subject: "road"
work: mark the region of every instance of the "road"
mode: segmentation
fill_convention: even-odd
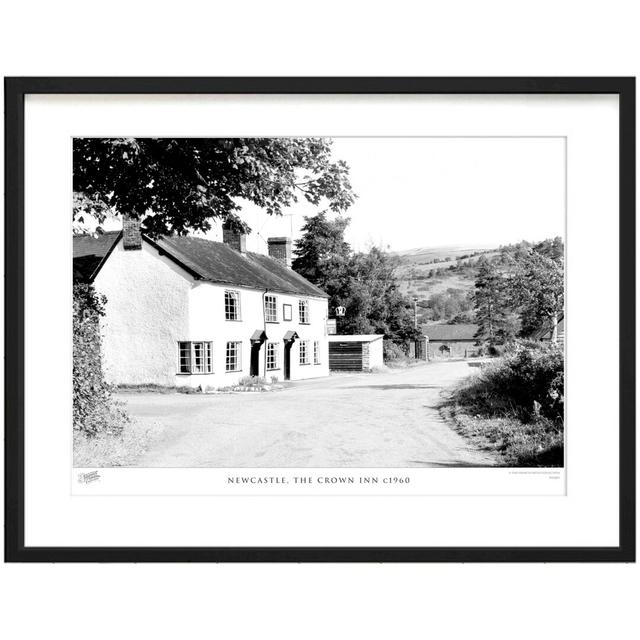
[[[155,425],[159,434],[136,465],[143,467],[430,467],[487,466],[496,462],[488,453],[476,450],[444,421],[437,408],[442,399],[442,391],[475,371],[464,362],[441,362],[375,374],[341,374],[319,379],[295,382],[287,389],[272,392],[200,395],[141,393],[120,394],[119,398],[127,403],[129,413],[141,424]]]

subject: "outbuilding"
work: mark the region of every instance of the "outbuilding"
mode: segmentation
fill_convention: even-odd
[[[432,325],[422,325],[422,331],[428,340],[428,349],[429,359],[456,358],[465,358],[479,355],[480,344],[477,338],[478,326],[474,324],[434,324]]]
[[[540,329],[532,334],[531,339],[546,342],[553,342],[553,328],[551,320],[543,325]],[[565,332],[564,323],[564,314],[560,314],[557,319],[556,333],[555,340],[559,345],[563,345]]]
[[[383,334],[363,334],[361,335],[328,335],[329,349],[329,370],[334,371],[370,371],[374,368],[383,366]]]

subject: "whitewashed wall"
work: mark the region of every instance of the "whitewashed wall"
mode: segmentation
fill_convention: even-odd
[[[260,349],[259,374],[269,379],[273,376],[281,380],[284,375],[284,336],[287,331],[296,331],[299,336],[291,350],[291,380],[328,376],[328,346],[326,334],[327,299],[303,298],[268,291],[277,298],[278,322],[265,324],[263,313],[263,292],[250,289],[213,284],[208,282],[196,282],[190,293],[190,322],[189,326],[190,340],[208,340],[213,342],[213,375],[176,375],[178,385],[224,387],[234,384],[250,373],[251,337],[255,330],[265,330],[270,342],[277,342],[279,346],[279,369],[265,372],[266,342]],[[229,340],[242,342],[242,371],[226,372],[226,344]],[[225,321],[224,294],[226,290],[236,291],[240,297],[240,321]],[[301,298],[309,301],[309,324],[299,324],[298,302]],[[299,365],[300,340],[309,340],[309,365]],[[313,365],[313,340],[320,341],[320,365]],[[292,321],[283,321],[283,304],[292,305]]]
[[[107,380],[114,384],[145,384],[174,385],[177,364],[177,343],[178,337],[189,333],[189,293],[193,280],[185,271],[166,258],[159,256],[158,252],[144,241],[141,250],[125,251],[121,239],[98,274],[95,281],[96,289],[107,297],[106,312],[102,322],[104,366]]]
[[[369,343],[369,365],[370,369],[382,367],[384,365],[383,350],[383,339],[377,339]]]

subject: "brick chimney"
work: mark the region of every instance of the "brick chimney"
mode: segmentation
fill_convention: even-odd
[[[290,268],[292,263],[292,243],[290,238],[286,237],[270,237],[268,240],[268,250],[269,256],[281,262],[286,266]]]
[[[123,245],[125,250],[141,250],[142,246],[141,229],[140,220],[132,218],[126,214],[123,218]]]
[[[228,221],[223,224],[223,242],[239,252],[244,253],[246,252],[246,234],[237,226]]]

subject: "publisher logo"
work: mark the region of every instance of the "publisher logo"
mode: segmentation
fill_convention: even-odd
[[[98,471],[87,472],[78,474],[78,482],[82,484],[88,484],[99,480],[100,478]]]

